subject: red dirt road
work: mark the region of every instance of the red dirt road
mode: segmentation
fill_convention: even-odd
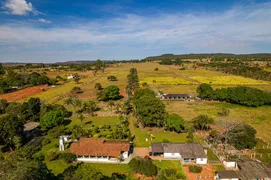
[[[41,89],[47,90],[50,88],[47,86],[42,85],[40,86],[36,86],[27,88],[13,92],[5,94],[0,94],[0,99],[4,99],[8,101],[17,101],[22,100],[30,96],[36,95],[37,94],[43,92],[43,90]]]

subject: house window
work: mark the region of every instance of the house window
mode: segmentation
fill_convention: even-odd
[[[174,156],[174,153],[171,153],[172,156]]]
[[[203,158],[201,158],[201,161],[203,161]]]

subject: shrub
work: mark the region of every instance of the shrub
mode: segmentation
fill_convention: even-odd
[[[169,143],[169,140],[167,139],[163,139],[163,143]]]
[[[57,160],[59,158],[59,154],[57,153],[58,152],[52,151],[48,153],[46,157],[47,160],[50,161]]]
[[[64,125],[60,125],[60,126],[55,127],[51,129],[48,131],[48,135],[54,138],[57,138],[62,135],[66,134],[70,134],[69,130],[67,130],[67,129]]]
[[[42,144],[41,142],[42,146],[44,146],[50,143],[52,141],[48,138],[44,138],[46,139],[43,139]]]
[[[137,157],[133,159],[128,163],[130,164],[128,164],[131,169],[133,169],[134,172],[142,174],[148,176],[153,176],[157,175],[157,171],[158,171],[157,167],[153,164],[151,160],[143,158],[141,158]]]
[[[36,154],[35,155],[34,153],[33,158],[39,161],[43,161],[45,157],[44,154],[38,153]]]
[[[73,90],[72,88],[71,93],[77,94],[82,93],[83,93],[83,90],[79,87],[73,87]]]
[[[191,165],[190,167],[189,165],[189,171],[193,173],[201,173],[202,171],[202,167],[200,166],[195,165]]]
[[[117,77],[112,75],[110,76],[109,76],[106,78],[110,81],[117,81]]]
[[[102,90],[103,89],[101,84],[100,83],[96,83],[94,87],[96,90]]]
[[[158,71],[158,68],[153,69],[156,71]]]
[[[66,163],[70,163],[76,160],[76,155],[73,154],[68,152],[63,153],[59,154],[59,158],[66,162]]]
[[[230,112],[230,110],[226,108],[222,108],[221,111],[218,112],[218,115],[221,116],[229,116]]]

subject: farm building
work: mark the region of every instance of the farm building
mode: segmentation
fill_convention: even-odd
[[[157,155],[161,155],[166,159],[179,159],[184,163],[193,163],[200,164],[202,165],[207,164],[207,157],[206,153],[202,147],[199,143],[153,143],[151,144],[152,154],[153,156]]]
[[[257,161],[238,161],[237,163],[237,167],[235,171],[233,170],[229,170],[217,171],[216,174],[216,179],[221,180],[248,180],[269,179],[271,178],[271,170],[262,163]]]
[[[130,154],[131,154],[131,143],[127,141],[113,140],[106,140],[102,138],[82,138],[78,141],[74,141],[71,145],[70,150],[70,152],[76,155],[77,157],[77,161],[92,162],[118,163],[118,159],[126,160],[128,159]]]
[[[162,100],[177,100],[190,101],[192,97],[191,95],[187,94],[162,94],[161,97]]]
[[[77,75],[71,74],[68,76],[67,75],[67,79],[74,79],[76,76]]]

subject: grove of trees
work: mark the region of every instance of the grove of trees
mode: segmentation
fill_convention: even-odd
[[[211,99],[220,101],[224,101],[228,102],[247,106],[252,107],[256,107],[264,105],[271,105],[271,93],[260,90],[259,89],[242,86],[224,88],[213,90],[213,89],[210,85],[206,84],[201,84],[197,89],[198,94],[199,92],[199,97],[203,98],[204,99]]]

